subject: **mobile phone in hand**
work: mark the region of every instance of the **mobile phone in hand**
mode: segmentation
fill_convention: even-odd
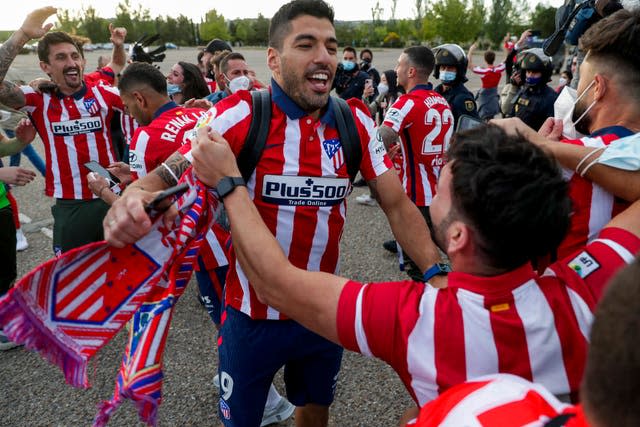
[[[84,166],[91,171],[101,176],[106,179],[109,183],[109,187],[113,187],[117,185],[121,182],[118,177],[117,177],[102,166],[98,162],[94,161],[91,161],[84,163]]]
[[[484,121],[475,117],[463,114],[459,117],[456,129],[456,131],[462,131],[472,129],[486,124]]]
[[[162,202],[168,198],[172,196],[179,196],[187,190],[189,189],[189,185],[187,183],[183,183],[169,188],[160,193],[149,203],[145,207],[145,211],[149,213],[153,211],[162,212],[169,208],[170,204],[161,207]]]

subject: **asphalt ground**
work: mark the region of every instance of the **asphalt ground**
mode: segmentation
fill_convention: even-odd
[[[0,352],[0,426],[68,426],[91,425],[98,402],[110,398],[125,343],[125,334],[121,333],[108,345],[99,352],[89,371],[91,388],[85,390],[73,388],[65,383],[62,373],[36,354],[19,349]],[[204,310],[196,299],[196,287],[193,279],[177,306],[168,338],[164,360],[163,402],[159,411],[159,426],[200,426],[217,425],[217,393],[212,383],[217,370],[216,331]],[[412,405],[412,401],[395,373],[385,363],[345,351],[334,404],[331,409],[330,426],[395,426],[404,409]],[[382,211],[378,207],[360,206],[355,201],[355,197],[364,193],[367,188],[356,188],[349,198],[347,222],[341,245],[341,266],[343,276],[362,281],[404,280],[406,276],[398,270],[396,256],[386,252],[380,244],[392,236]],[[50,231],[52,227],[51,208],[54,201],[44,195],[44,179],[39,175],[31,184],[11,190],[18,200],[20,212],[32,221],[22,224],[30,247],[17,255],[19,278],[52,256]],[[43,76],[35,54],[19,55],[12,69],[26,81]],[[250,66],[255,69],[259,79],[268,84],[270,74],[266,66],[264,49],[242,49]],[[174,63],[181,60],[195,62],[196,53],[195,47],[167,51],[167,58],[158,66],[166,74]],[[126,403],[113,416],[110,426],[140,425],[133,405]],[[379,71],[393,68],[401,49],[374,50],[374,64]],[[93,69],[99,56],[107,51],[87,52],[87,70]],[[479,78],[470,74],[469,89],[474,90],[480,87]],[[284,393],[281,371],[276,379],[277,388]],[[33,145],[43,155],[42,143],[37,139]],[[21,166],[35,170],[24,156]],[[294,426],[291,419],[278,425]],[[480,65],[482,60],[480,55],[473,59]]]

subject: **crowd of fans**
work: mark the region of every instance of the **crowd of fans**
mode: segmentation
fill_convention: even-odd
[[[56,256],[103,238],[116,247],[136,242],[150,227],[144,208],[157,191],[176,185],[188,166],[223,199],[227,214],[212,226],[198,255],[196,275],[201,301],[219,332],[220,366],[214,384],[220,390],[219,417],[226,426],[268,425],[295,415],[297,426],[326,426],[344,348],[383,359],[395,369],[415,403],[400,419],[402,426],[640,425],[640,356],[634,344],[640,333],[635,255],[640,251],[640,163],[637,134],[640,129],[640,12],[599,5],[598,16],[577,36],[578,54],[569,56],[556,88],[550,86],[555,63],[542,47],[532,46],[532,31],[504,39],[505,60],[498,63],[497,52],[485,51],[482,65],[473,63],[476,43],[466,52],[455,43],[404,48],[393,70],[376,70],[371,49],[337,48],[332,9],[321,0],[295,0],[281,7],[271,21],[267,61],[273,79],[261,83],[243,55],[222,39],[211,40],[197,55],[196,63],[176,62],[165,77],[152,63],[162,56],[147,55],[147,61],[129,62],[123,47],[127,29],[110,26],[113,55],[87,73],[82,48],[73,37],[43,24],[55,8],[36,9],[0,48],[0,104],[18,118],[4,129],[0,156],[25,154],[45,178],[45,195],[55,198],[53,251]],[[346,219],[346,196],[358,185],[370,188],[354,201],[384,210],[396,240],[384,242],[413,280],[399,283],[360,283],[338,276],[340,238]],[[10,166],[0,167],[1,296],[16,279],[16,251],[28,247],[9,186],[29,184],[36,174],[19,166],[19,157],[12,157]],[[38,39],[39,66],[48,77],[27,84],[6,79],[14,55],[31,39]],[[244,179],[243,150],[262,139],[264,146]],[[285,366],[286,399],[272,384],[274,374]],[[466,88],[467,71],[481,76],[481,88],[474,94]],[[43,161],[29,144],[38,133],[46,149]],[[0,350],[17,347],[0,329]],[[270,114],[255,122],[264,101]],[[626,264],[634,264],[609,283]],[[86,163],[99,164],[87,174]]]

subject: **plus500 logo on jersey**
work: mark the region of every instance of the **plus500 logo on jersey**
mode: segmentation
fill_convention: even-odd
[[[99,131],[102,129],[102,122],[100,117],[87,117],[74,120],[59,122],[54,122],[51,124],[53,133],[59,136],[69,136]]]
[[[274,204],[292,206],[332,206],[338,204],[346,197],[349,186],[349,180],[346,178],[333,178],[271,175],[265,175],[263,182],[262,199],[266,202]]]

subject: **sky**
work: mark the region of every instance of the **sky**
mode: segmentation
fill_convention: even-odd
[[[282,0],[247,0],[243,2],[230,0],[216,2],[187,0],[179,2],[168,0],[129,0],[133,7],[139,4],[150,11],[152,17],[159,16],[177,16],[182,13],[197,22],[210,8],[214,8],[227,19],[256,17],[260,13],[267,17],[271,17],[281,5],[287,2]],[[115,9],[120,0],[30,0],[12,4],[11,7],[5,7],[0,15],[0,30],[15,30],[29,12],[40,7],[51,5],[61,9],[80,10],[83,6],[93,6],[96,10],[98,15],[107,18],[115,16]],[[371,9],[375,4],[375,0],[328,0],[335,10],[336,20],[364,20],[371,19]],[[415,16],[415,0],[397,0],[396,18],[411,18]],[[390,19],[391,0],[380,0],[380,5],[383,9],[383,19]],[[548,5],[559,6],[563,0],[545,0]]]

